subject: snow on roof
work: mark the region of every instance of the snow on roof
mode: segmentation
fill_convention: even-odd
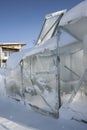
[[[6,42],[2,42],[4,43],[0,43],[0,46],[4,45],[2,46],[7,45],[26,45],[26,43],[18,42],[10,42],[12,43]]]
[[[66,9],[59,11],[49,14],[47,14],[45,18],[48,19],[48,18],[52,18],[52,17],[61,15],[61,14],[66,12]]]
[[[20,52],[13,53],[8,59],[7,62],[7,68],[9,69],[13,69],[19,64],[21,60],[28,56],[30,56],[36,54],[37,54],[44,51],[46,49],[52,50],[56,48],[57,44],[56,46],[57,40],[56,42],[57,38],[56,36],[50,39],[44,44],[37,46],[34,47],[30,49],[24,50],[23,50]]]
[[[72,23],[72,21],[76,21],[76,20],[81,18],[82,17],[87,17],[87,0],[86,0],[82,2],[71,9],[71,10],[64,14],[64,15],[61,20],[59,25],[62,26],[66,25],[67,24]]]

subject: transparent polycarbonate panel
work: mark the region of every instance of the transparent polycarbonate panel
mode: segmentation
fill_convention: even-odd
[[[77,39],[67,32],[65,30],[61,29],[60,30],[60,34],[61,32],[60,38],[60,42],[59,40],[60,44],[59,43],[60,47],[63,46],[73,43],[77,41]]]
[[[72,63],[72,69],[79,77],[83,74],[84,70],[83,56],[83,50],[79,50],[81,51],[78,51],[74,53],[71,55]],[[75,81],[74,77],[73,78]]]
[[[61,94],[62,102],[65,102],[65,100],[68,101],[72,94],[72,93],[76,88],[77,86],[78,88],[78,83],[80,79],[80,78],[84,71],[83,64],[83,50],[79,50],[81,51],[78,51],[74,53],[69,53],[65,54],[67,53],[61,55],[60,58],[60,62],[61,60],[60,65],[60,71],[61,79],[60,77],[61,81]]]
[[[19,65],[13,70],[6,70],[6,91],[8,95],[16,99],[21,99],[22,96],[23,98],[23,90],[24,92],[23,83],[23,78],[21,65]]]
[[[58,84],[56,79],[57,73],[57,66],[56,61],[57,63],[57,58],[55,54],[56,50],[52,51],[46,50],[45,49],[43,53],[38,53],[38,54],[25,57],[14,70],[8,71],[6,77],[6,90],[8,95],[17,100],[22,100],[24,101],[36,110],[42,113],[47,115],[51,115],[55,117],[58,117],[59,102],[58,97],[58,88],[57,84]]]
[[[87,118],[85,118],[87,115],[87,106],[86,108],[87,104],[87,84],[83,85],[81,85],[81,86],[77,93],[74,97],[72,103],[71,105],[70,103],[70,107],[72,110],[73,111],[77,113],[79,112],[79,115],[80,113],[83,117],[83,119],[87,121]]]
[[[56,16],[46,19],[45,20],[42,30],[38,39],[37,44],[40,44],[42,41],[44,43],[46,41],[50,38],[51,38],[51,37],[53,34],[55,30],[55,28],[58,22],[58,17],[60,16]]]
[[[69,99],[72,95],[73,91],[75,91],[76,86],[78,89],[78,85],[77,85],[80,79],[80,78],[84,71],[83,62],[83,56],[82,43],[75,38],[68,32],[62,28],[60,28],[59,33],[60,31],[59,44],[59,49],[60,53],[59,51],[60,59],[60,76],[61,96],[61,100],[63,104],[65,101],[69,101]]]
[[[42,38],[41,43],[42,44],[49,39],[50,39],[53,33],[56,26],[56,24],[55,24],[46,35]]]
[[[56,57],[53,53],[49,52],[48,54],[46,51],[46,53],[35,55],[34,55],[30,57],[26,57],[23,62],[23,81],[25,88],[25,95],[26,103],[27,101],[30,105],[38,110],[39,109],[44,113],[46,113],[47,112],[57,116],[58,112],[58,94],[57,89],[56,72]]]
[[[55,23],[57,21],[58,17],[59,16],[57,16],[50,18],[46,19],[43,29],[43,30],[40,37],[42,39],[45,35]]]

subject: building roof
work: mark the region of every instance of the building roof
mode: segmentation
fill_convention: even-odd
[[[12,46],[15,45],[19,45],[23,46],[27,44],[26,43],[18,42],[10,42],[12,43],[6,42],[7,43],[3,42],[1,44],[0,42],[0,46],[10,46],[8,45]]]

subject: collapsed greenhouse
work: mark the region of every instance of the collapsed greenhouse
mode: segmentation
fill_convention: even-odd
[[[22,100],[28,104],[34,109],[38,111],[43,114],[50,115],[54,117],[59,117],[59,110],[64,104],[68,103],[68,104],[72,103],[78,94],[84,95],[85,100],[84,103],[87,107],[87,51],[87,1],[84,1],[78,5],[67,12],[66,10],[61,11],[50,14],[45,17],[45,20],[43,25],[39,36],[34,47],[28,50],[23,51],[15,53],[11,55],[7,62],[6,75],[5,83],[6,85],[6,93],[11,97],[18,100]],[[85,120],[87,120],[87,109],[85,112],[81,110],[75,110],[78,112],[84,115],[85,115]]]

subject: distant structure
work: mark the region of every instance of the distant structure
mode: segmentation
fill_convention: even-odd
[[[6,62],[8,58],[12,53],[17,52],[21,50],[22,46],[27,45],[24,43],[0,43],[0,67],[6,67]]]

